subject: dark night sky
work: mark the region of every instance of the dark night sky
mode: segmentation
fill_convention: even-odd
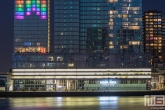
[[[0,72],[9,71],[9,68],[10,70],[12,63],[11,65],[13,46],[13,33],[14,25],[13,27],[14,19],[14,0],[0,0],[0,14],[1,12],[0,19]],[[165,17],[165,0],[143,0],[143,11],[152,10],[159,10],[163,12],[163,16]]]

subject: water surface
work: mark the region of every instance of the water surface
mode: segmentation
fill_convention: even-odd
[[[123,97],[115,96],[101,96],[99,97],[30,97],[26,98],[22,97],[18,98],[0,98],[0,110],[149,110],[152,108],[150,107],[145,107],[144,104],[144,98],[142,95],[141,97],[137,96],[127,96]]]

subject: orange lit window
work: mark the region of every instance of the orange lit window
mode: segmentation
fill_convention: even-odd
[[[46,48],[41,48],[41,52],[40,50],[41,53],[46,53]]]

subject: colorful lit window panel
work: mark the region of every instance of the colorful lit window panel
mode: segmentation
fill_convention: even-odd
[[[46,0],[15,0],[15,19],[24,19],[25,16],[31,16],[33,12],[34,14],[35,12],[36,16],[40,16],[41,19],[47,19],[47,11]]]

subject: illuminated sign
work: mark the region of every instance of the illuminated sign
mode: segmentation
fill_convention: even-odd
[[[15,19],[24,19],[25,16],[29,16],[33,14],[31,13],[35,13],[38,17],[39,15],[41,19],[45,19],[47,18],[46,14],[47,15],[46,9],[47,10],[46,6],[47,8],[46,4],[46,0],[15,0]]]
[[[100,84],[116,84],[116,81],[100,81]]]

